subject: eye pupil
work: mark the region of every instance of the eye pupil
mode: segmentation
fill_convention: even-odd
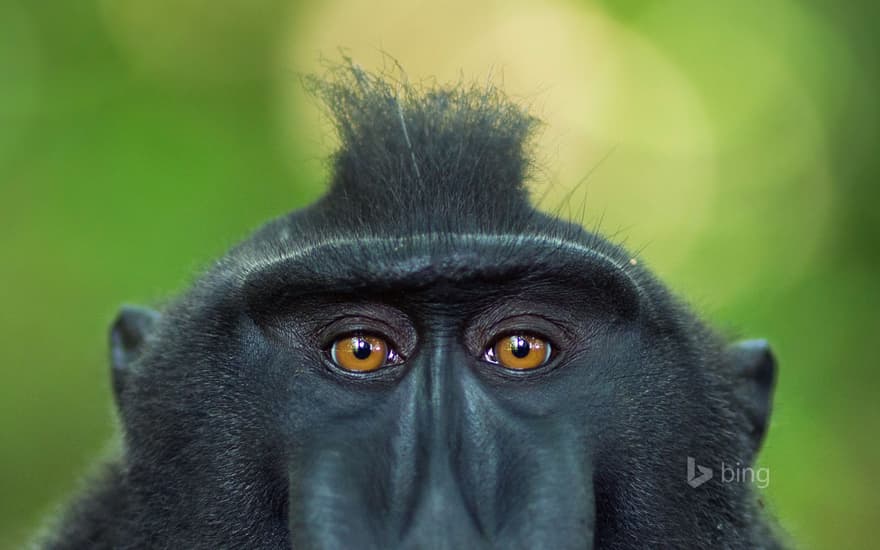
[[[372,345],[366,340],[362,338],[353,338],[352,345],[352,350],[354,357],[360,360],[365,360],[369,358],[372,353]]]
[[[511,339],[511,353],[516,357],[521,359],[525,358],[529,355],[531,347],[529,342],[524,337],[516,336]]]

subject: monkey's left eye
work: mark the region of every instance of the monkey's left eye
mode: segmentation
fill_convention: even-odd
[[[351,334],[336,339],[329,350],[331,359],[339,367],[350,372],[369,372],[377,370],[390,364],[400,363],[400,358],[396,351],[382,338],[377,336],[358,334]]]
[[[529,370],[537,368],[547,363],[552,355],[552,346],[549,341],[537,335],[523,334],[514,334],[499,338],[493,345],[486,350],[483,357],[485,361],[514,370]]]

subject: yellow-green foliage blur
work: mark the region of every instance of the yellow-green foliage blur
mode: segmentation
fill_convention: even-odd
[[[333,138],[316,104],[301,91],[299,76],[345,54],[370,69],[398,61],[412,80],[488,80],[502,87],[546,122],[537,142],[539,167],[532,183],[552,209],[585,177],[562,212],[590,225],[627,242],[672,287],[730,336],[769,338],[781,363],[776,406],[761,464],[771,469],[766,504],[802,548],[870,548],[876,541],[880,455],[876,345],[879,336],[880,199],[880,55],[876,29],[880,8],[867,0],[677,1],[383,1],[181,0],[0,0],[0,547],[17,547],[63,499],[97,457],[112,451],[115,426],[107,366],[106,329],[120,303],[163,304],[217,256],[263,221],[309,202],[321,194]]]

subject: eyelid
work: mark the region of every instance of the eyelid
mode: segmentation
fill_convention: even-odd
[[[554,355],[568,348],[577,337],[564,322],[558,321],[542,315],[526,314],[521,314],[501,319],[480,328],[479,320],[473,330],[466,333],[469,348],[481,357],[487,348],[494,345],[500,339],[511,335],[522,334],[534,336],[545,340],[551,344]]]
[[[409,354],[409,350],[405,350],[392,327],[380,320],[363,316],[343,316],[335,319],[326,324],[319,329],[319,337],[320,347],[327,350],[338,340],[343,337],[359,335],[376,337],[385,340],[390,348],[392,348],[402,357]]]
[[[405,358],[397,345],[389,335],[373,330],[356,330],[339,332],[332,336],[328,343],[321,347],[327,351],[330,351],[334,344],[343,339],[358,337],[365,337],[376,338],[384,341],[390,353],[392,352],[402,360]]]

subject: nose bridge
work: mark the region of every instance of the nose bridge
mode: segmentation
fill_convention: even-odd
[[[460,435],[460,415],[461,407],[457,405],[461,398],[460,377],[456,377],[455,372],[460,365],[462,357],[456,357],[454,345],[449,336],[438,335],[423,355],[424,363],[419,370],[419,388],[417,406],[420,431],[426,441],[422,442],[426,449],[431,451],[428,458],[433,467],[448,461],[451,450],[457,446]]]
[[[411,366],[408,378],[399,388],[397,426],[393,444],[393,452],[399,464],[417,473],[419,482],[423,484],[428,478],[429,473],[434,474],[447,470],[450,457],[460,441],[460,408],[456,402],[460,397],[460,384],[456,381],[453,371],[455,359],[445,338],[439,338],[434,342],[427,342]],[[414,483],[413,488],[418,487],[419,483]]]
[[[422,391],[418,399],[420,448],[424,454],[423,461],[426,467],[428,486],[432,494],[429,498],[430,502],[450,501],[449,504],[463,504],[463,497],[455,463],[462,447],[462,415],[464,408],[460,370],[464,365],[464,358],[448,336],[438,336],[425,356],[426,362],[421,370]]]
[[[461,482],[461,476],[457,465],[462,443],[462,412],[464,408],[460,373],[455,372],[463,368],[465,359],[448,336],[438,336],[422,350],[420,364],[414,365],[415,389],[412,393],[414,415],[413,436],[418,444],[414,454],[416,477],[413,487],[416,493],[411,520],[404,528],[403,546],[423,547],[427,544],[436,547],[437,541],[443,541],[450,548],[460,547],[456,541],[471,547],[482,538],[481,530]]]

